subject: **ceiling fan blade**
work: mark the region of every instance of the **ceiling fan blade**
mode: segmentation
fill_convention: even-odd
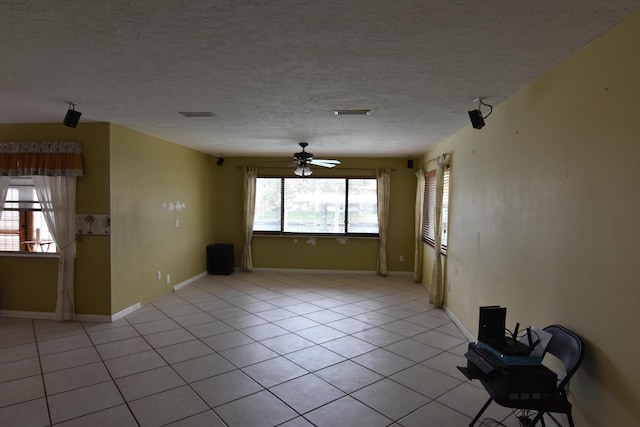
[[[332,168],[341,163],[337,160],[336,160],[314,159],[310,161],[309,160],[309,164],[330,168]]]

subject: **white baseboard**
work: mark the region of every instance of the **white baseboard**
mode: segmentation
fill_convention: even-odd
[[[389,271],[388,274],[388,276],[411,276],[412,278],[413,274],[413,271]]]
[[[143,305],[139,302],[112,315],[82,314],[76,314],[75,321],[108,323],[116,321],[136,311]],[[272,272],[307,273],[324,274],[352,274],[375,275],[376,271],[352,270],[326,270],[304,269],[257,268],[256,268],[253,271]],[[56,316],[54,312],[38,312],[24,311],[0,310],[0,317],[35,319],[55,320]],[[172,288],[173,292],[183,288],[195,281],[207,276],[207,272],[203,272],[184,281],[177,284]],[[410,276],[412,272],[395,272],[389,272],[389,276]],[[455,320],[451,312],[447,312],[462,330],[463,326]]]
[[[205,271],[184,281],[177,284],[173,287],[173,292],[174,292],[190,284],[195,281],[200,279],[206,276],[207,272]]]
[[[112,317],[113,316],[107,315],[84,314],[76,314],[75,316],[75,320],[77,321],[84,322],[107,323],[113,322]]]
[[[37,319],[51,320],[55,320],[56,316],[54,312],[38,312],[24,311],[4,310],[0,310],[0,317],[18,318]]]
[[[75,314],[75,321],[86,322],[93,322],[106,323],[113,322],[141,308],[141,303],[137,303],[113,315],[81,314]],[[0,317],[19,318],[46,320],[56,320],[56,314],[52,312],[38,312],[24,311],[0,310]]]
[[[108,322],[113,322],[118,320],[136,311],[142,307],[142,304],[139,302],[135,304],[122,310],[117,313],[111,315],[107,321]]]
[[[314,269],[304,269],[282,268],[253,268],[252,271],[259,272],[269,272],[292,273],[296,273],[323,274],[321,273],[330,274],[375,274],[375,271],[359,270],[336,270]]]
[[[114,314],[110,315],[84,314],[75,314],[75,321],[106,323],[114,322],[136,311],[142,307],[142,303],[138,302]],[[57,319],[55,313],[5,310],[0,310],[0,317],[35,319],[53,320]],[[182,282],[173,287],[173,291],[177,290],[205,276],[206,276],[206,271]]]
[[[318,269],[302,269],[280,268],[253,268],[252,271],[259,272],[273,272],[290,273],[329,274],[352,274],[373,275],[377,275],[376,271],[370,270],[340,270]],[[388,274],[390,276],[408,276],[413,274],[413,272],[405,271],[389,271]]]
[[[468,341],[472,342],[477,340],[466,327],[455,315],[445,304],[443,307],[443,309],[445,312],[451,319],[465,336],[466,337]]]

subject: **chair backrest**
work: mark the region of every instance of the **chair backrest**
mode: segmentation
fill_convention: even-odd
[[[582,362],[584,355],[584,347],[581,338],[571,331],[560,325],[551,325],[544,328],[545,331],[551,333],[552,337],[546,348],[546,352],[552,354],[562,362],[566,371],[566,375],[559,385],[559,387],[563,387],[574,374]]]

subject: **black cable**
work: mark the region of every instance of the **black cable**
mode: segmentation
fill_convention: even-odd
[[[479,100],[479,104],[482,105],[486,106],[490,108],[490,112],[485,116],[482,117],[485,118],[489,117],[492,112],[493,108],[492,106],[483,102],[481,98]]]
[[[524,409],[522,409],[518,411],[520,411],[520,415],[516,415],[516,418],[519,420],[520,426],[528,427],[533,419],[532,415],[532,411]]]
[[[488,425],[484,423],[486,422],[484,421],[490,421],[494,423],[491,427],[499,426],[506,427],[507,427],[506,425],[499,421],[493,418],[487,417],[489,418],[485,418],[482,420],[480,425]]]

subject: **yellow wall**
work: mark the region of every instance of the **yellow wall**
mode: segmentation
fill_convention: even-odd
[[[76,209],[78,214],[111,214],[112,236],[85,235],[78,237],[75,270],[75,291],[76,313],[82,315],[111,315],[139,302],[144,304],[167,292],[175,285],[206,271],[206,245],[215,240],[213,203],[215,175],[210,156],[115,125],[104,123],[80,123],[75,130],[60,124],[22,124],[0,125],[0,140],[67,140],[80,141],[83,146],[84,176],[77,181]],[[0,310],[52,313],[56,310],[57,259],[39,259],[22,255],[18,257],[3,254],[0,258],[0,267],[3,273],[0,279]],[[169,204],[185,203],[184,210],[169,210]],[[162,280],[157,280],[157,271],[162,271]],[[171,283],[166,282],[166,274],[171,275]],[[179,219],[179,228],[174,224]]]
[[[85,175],[77,180],[76,208],[78,213],[92,213],[105,214],[109,213],[109,125],[105,123],[81,123],[74,130],[61,124],[16,124],[0,125],[0,141],[43,141],[60,140],[78,141],[82,143]],[[20,288],[20,292],[11,291],[12,298],[0,300],[0,307],[5,310],[51,313],[55,311],[57,280],[57,260],[36,260],[26,257],[14,257],[3,255],[0,258],[0,268],[3,273],[0,279],[0,284],[3,294],[9,289]],[[77,314],[92,314],[105,315],[110,314],[110,286],[109,237],[88,236],[77,240],[77,254],[75,267],[76,309]]]
[[[215,161],[208,155],[116,125],[111,125],[111,214],[112,234],[111,238],[112,312],[116,313],[138,302],[145,304],[161,295],[170,291],[173,286],[206,271],[206,246],[214,241],[213,190]],[[162,279],[157,279],[157,271],[161,271]],[[170,284],[165,280],[170,274]],[[178,204],[184,204],[184,208],[178,208]]]
[[[57,275],[58,258],[54,257],[8,256],[1,256],[0,261],[0,309],[4,311],[14,311],[40,313],[51,313],[55,311],[56,303]]]
[[[254,236],[252,246],[252,255],[254,268],[312,269],[325,270],[355,270],[376,271],[379,239],[349,239],[321,238]],[[366,176],[375,177],[375,168],[389,168],[394,169],[391,175],[390,222],[387,250],[388,268],[390,272],[405,272],[413,270],[413,217],[416,183],[415,170],[407,168],[406,159],[365,159],[341,158],[342,164],[333,170],[318,168],[314,169],[314,176]],[[260,175],[275,175],[282,174],[294,176],[292,169],[287,169],[286,158],[283,164],[284,168],[274,170],[274,161],[283,159],[265,158],[227,158],[223,166],[215,167],[218,178],[216,189],[216,225],[218,242],[234,243],[235,263],[239,265],[242,248],[243,180],[241,166],[258,166]],[[400,255],[404,255],[404,261],[400,261]]]
[[[508,307],[507,323],[542,326],[561,323],[581,335],[588,346],[585,361],[570,387],[578,426],[635,426],[640,416],[640,372],[637,368],[640,346],[633,331],[640,318],[638,314],[640,264],[636,258],[639,237],[640,199],[637,188],[640,183],[640,121],[637,116],[640,93],[640,14],[636,14],[516,95],[496,106],[482,131],[466,127],[425,155],[424,159],[452,151],[449,241],[446,271],[451,290],[446,296],[446,304],[471,332],[477,334],[478,306],[496,304]],[[426,250],[425,277],[429,277],[430,261]]]

